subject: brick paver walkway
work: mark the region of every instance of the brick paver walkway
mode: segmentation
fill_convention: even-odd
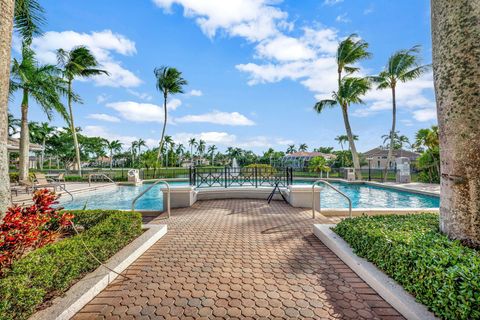
[[[279,201],[273,201],[271,206],[260,200],[217,200],[198,202],[191,208],[172,210],[173,215],[168,224],[168,233],[128,268],[125,272],[132,280],[118,279],[97,296],[76,315],[74,319],[217,319],[292,319],[401,319],[399,314],[312,234],[313,221],[308,210],[297,209]],[[325,219],[316,219],[316,223],[329,223],[333,221]]]

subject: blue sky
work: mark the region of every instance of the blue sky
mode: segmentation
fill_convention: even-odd
[[[82,127],[86,135],[100,135],[110,139],[119,139],[128,145],[133,139],[144,138],[151,147],[158,143],[162,122],[162,96],[155,89],[154,67],[165,65],[177,67],[189,82],[185,94],[170,97],[168,133],[184,145],[189,137],[201,138],[223,150],[228,146],[236,146],[260,152],[271,147],[285,151],[288,144],[306,143],[312,149],[319,146],[338,146],[333,138],[345,132],[340,109],[331,109],[319,115],[312,110],[316,99],[328,97],[335,86],[334,50],[338,41],[354,32],[369,43],[374,58],[361,62],[362,74],[376,74],[382,69],[391,53],[418,44],[422,45],[422,56],[425,63],[431,63],[429,0],[362,1],[342,0],[269,1],[265,0],[160,0],[112,1],[64,1],[42,0],[47,14],[47,23],[44,27],[45,34],[32,43],[42,63],[55,63],[54,51],[58,48],[70,49],[77,45],[88,45],[111,76],[75,82],[74,87],[84,100],[84,105],[75,105],[76,125]],[[436,123],[432,76],[430,72],[414,82],[398,85],[398,127],[401,133],[413,138],[415,131]],[[357,149],[364,151],[382,144],[381,136],[389,131],[391,116],[390,91],[372,91],[365,98],[365,104],[351,106],[350,117],[353,130],[359,137]],[[30,120],[47,121],[39,108],[33,104],[30,113]],[[11,101],[10,110],[18,117],[20,100]],[[57,116],[52,124],[63,126],[63,121]]]

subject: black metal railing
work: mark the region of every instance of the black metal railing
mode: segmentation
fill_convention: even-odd
[[[189,169],[189,179],[190,185],[201,188],[202,187],[222,187],[226,188],[233,187],[241,187],[246,186],[251,187],[274,186],[276,185],[285,187],[293,183],[293,175],[292,168],[281,168],[283,169],[253,167],[233,168],[228,167],[218,168],[196,168],[194,167]]]

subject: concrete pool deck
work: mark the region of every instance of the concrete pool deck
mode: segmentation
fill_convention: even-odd
[[[168,233],[132,264],[124,273],[130,280],[119,278],[99,294],[76,315],[74,319],[290,319],[403,319],[403,317],[362,280],[312,233],[312,224],[337,223],[340,218],[327,218],[317,214],[317,219],[312,219],[310,210],[295,208],[281,201],[273,201],[269,206],[265,200],[234,200],[199,200],[192,207],[172,210],[172,217],[168,220],[152,219],[149,223],[168,224]]]

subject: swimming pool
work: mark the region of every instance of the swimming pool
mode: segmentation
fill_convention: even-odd
[[[350,197],[353,208],[438,208],[440,203],[439,197],[432,196],[363,184],[352,184],[337,182],[330,182],[336,187]],[[76,195],[73,201],[68,201],[67,197],[60,205],[68,209],[81,209],[85,207],[88,209],[116,209],[127,210],[131,209],[131,203],[135,196],[150,186],[148,183],[140,186],[123,186],[113,189],[98,191],[94,194]],[[145,210],[162,210],[163,206],[163,194],[161,190],[161,185],[157,185],[139,199],[136,205],[136,209]],[[322,208],[347,208],[348,204],[346,200],[333,190],[328,187],[322,188],[321,197]],[[180,186],[187,186],[188,182],[170,182],[172,188]],[[312,184],[312,181],[295,181],[295,185],[299,185]]]

